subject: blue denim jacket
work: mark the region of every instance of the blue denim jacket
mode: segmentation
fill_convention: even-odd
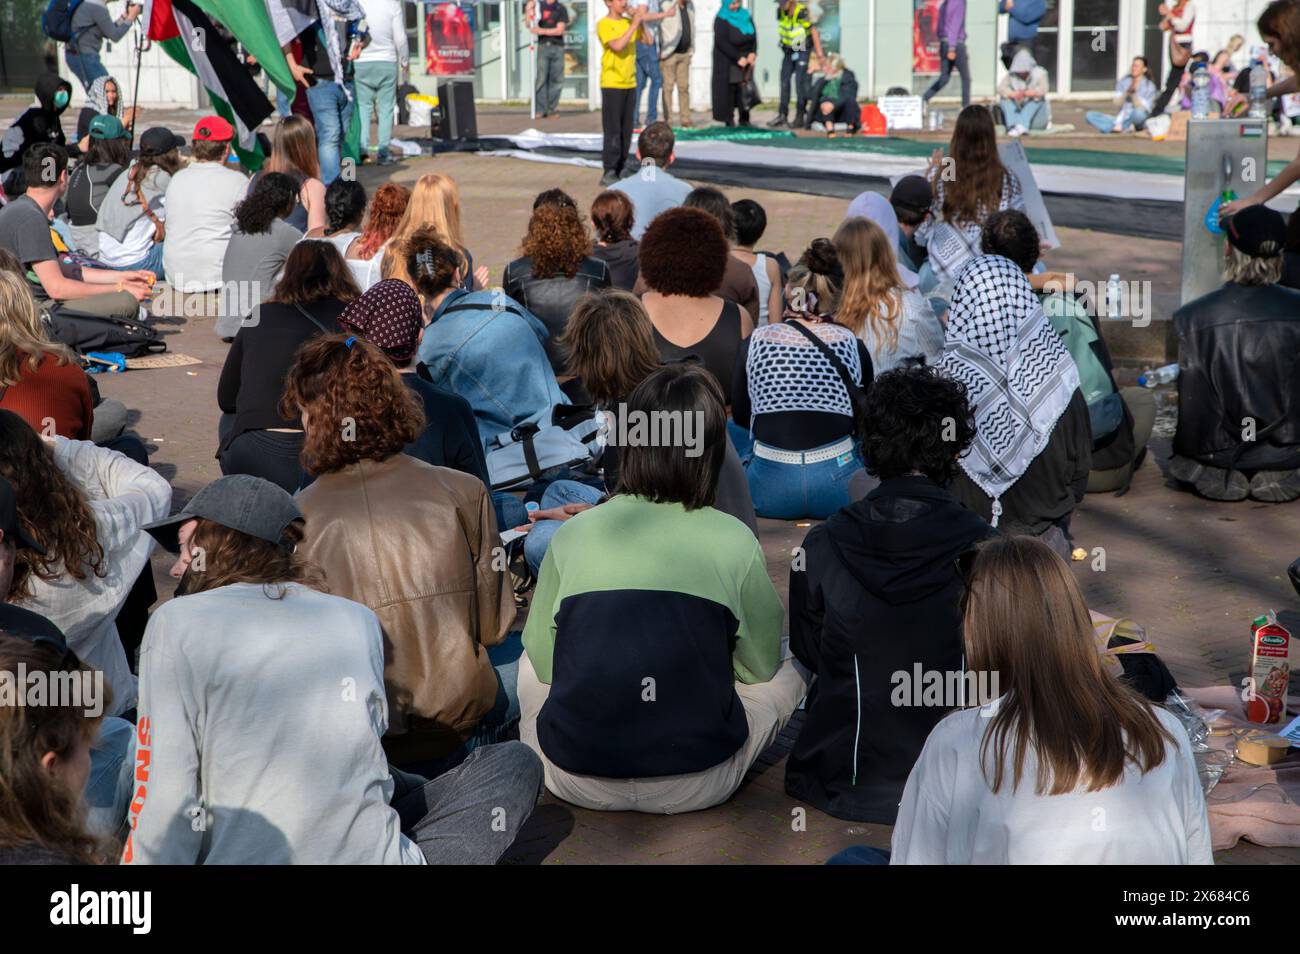
[[[543,344],[549,334],[541,321],[499,290],[468,292],[458,289],[448,294],[425,331],[417,356],[433,384],[463,396],[473,408],[480,438],[486,444],[492,437],[526,423],[542,423],[554,405],[571,403],[558,386]],[[456,312],[451,309],[466,305],[474,307]]]

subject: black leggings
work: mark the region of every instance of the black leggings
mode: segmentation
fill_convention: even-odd
[[[261,477],[279,486],[292,495],[304,484],[304,472],[299,459],[304,440],[302,432],[283,432],[264,430],[249,430],[235,437],[218,457],[223,475],[246,474]]]

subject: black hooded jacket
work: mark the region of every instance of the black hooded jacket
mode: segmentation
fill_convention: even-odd
[[[61,126],[60,117],[67,107],[58,108],[54,104],[55,93],[60,89],[66,90],[70,97],[72,88],[69,82],[60,78],[57,74],[47,72],[38,77],[34,88],[38,103],[30,107],[18,117],[4,135],[0,149],[0,174],[21,166],[24,151],[32,145],[47,142],[66,145],[65,135]]]
[[[906,779],[930,731],[950,711],[940,706],[896,706],[891,699],[900,684],[892,677],[900,671],[913,680],[917,664],[922,671],[961,672],[961,583],[956,558],[996,531],[936,484],[925,477],[903,477],[886,480],[863,500],[852,504],[809,532],[803,544],[803,567],[797,559],[789,576],[791,650],[817,677],[808,698],[806,717],[786,767],[786,793],[837,818],[893,825]]]

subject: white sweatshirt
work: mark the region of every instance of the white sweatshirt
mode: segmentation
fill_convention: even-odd
[[[153,613],[142,647],[135,786],[129,816],[131,831],[121,860],[128,864],[424,864],[420,848],[401,834],[398,814],[389,804],[394,788],[380,740],[388,725],[383,678],[383,637],[376,615],[363,605],[291,583],[277,600],[259,585],[234,584],[170,601]]]
[[[409,57],[408,39],[405,26],[402,4],[396,0],[358,0],[365,13],[371,40],[362,50],[355,62],[394,62],[404,69],[408,65]]]
[[[155,541],[139,528],[169,515],[173,492],[167,481],[151,468],[140,465],[121,454],[88,442],[54,437],[51,446],[57,466],[85,492],[95,523],[97,540],[103,549],[105,574],[102,578],[89,571],[81,581],[66,573],[49,582],[33,577],[34,598],[19,604],[49,619],[63,631],[69,645],[88,666],[102,670],[114,697],[106,714],[117,715],[133,707],[136,700],[136,678],[132,673],[114,621],[137,578],[148,565]]]
[[[980,748],[997,700],[984,707],[957,711],[934,727],[907,781],[892,838],[891,864],[1213,864],[1210,833],[1204,798],[1186,732],[1174,716],[1158,706],[1153,711],[1177,743],[1166,744],[1165,761],[1144,776],[1130,763],[1118,785],[1099,791],[1040,796],[1033,790],[1038,765],[1032,746],[1028,749],[1018,793],[1006,778],[999,794],[993,794],[980,767]]]

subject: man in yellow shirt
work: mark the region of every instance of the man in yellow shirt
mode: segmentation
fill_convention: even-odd
[[[602,124],[604,137],[602,186],[610,186],[621,179],[630,152],[636,101],[636,59],[635,40],[645,14],[645,7],[640,7],[627,16],[627,0],[606,0],[607,15],[597,23],[597,34],[603,49],[601,64]]]

